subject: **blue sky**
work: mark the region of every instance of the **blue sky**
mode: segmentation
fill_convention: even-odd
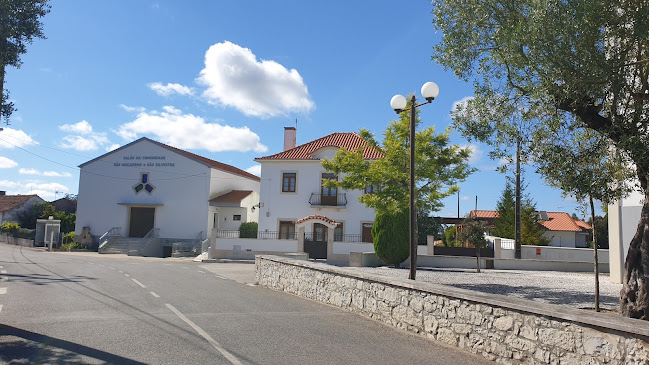
[[[0,189],[10,194],[38,194],[46,200],[77,192],[79,172],[77,165],[144,136],[256,173],[259,168],[253,158],[282,151],[283,127],[297,125],[298,145],[334,132],[350,132],[365,128],[379,135],[395,116],[388,103],[393,95],[417,92],[427,80],[438,83],[441,95],[431,104],[423,107],[420,114],[425,126],[434,125],[441,132],[451,123],[449,113],[455,103],[473,94],[471,85],[463,82],[431,61],[432,47],[442,36],[432,26],[431,3],[425,0],[360,2],[356,1],[109,1],[53,0],[51,12],[43,20],[46,39],[34,41],[24,56],[21,69],[8,68],[6,86],[18,110],[0,135]],[[494,209],[505,182],[504,175],[494,171],[499,162],[488,160],[489,147],[474,143],[471,164],[480,170],[460,185],[460,215],[464,215],[474,207],[478,195],[478,209]],[[577,202],[562,197],[560,191],[547,187],[529,167],[525,174],[527,189],[540,210],[571,212],[579,210]],[[457,216],[457,196],[447,198],[440,215]],[[465,146],[470,144],[454,132],[452,142]]]

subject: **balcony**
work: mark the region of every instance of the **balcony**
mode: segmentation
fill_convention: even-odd
[[[310,197],[309,202],[311,206],[316,207],[330,206],[333,207],[346,207],[347,203],[346,193],[339,193],[334,196],[324,196],[321,194],[317,194],[313,193]]]

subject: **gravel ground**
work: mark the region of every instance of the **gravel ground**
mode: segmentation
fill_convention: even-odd
[[[446,285],[489,293],[517,297],[534,301],[562,305],[566,305],[576,308],[594,308],[594,273],[586,273],[543,271],[497,270],[488,270],[484,269],[478,274],[475,270],[453,269],[419,268],[417,272],[416,280]],[[619,307],[619,293],[623,285],[610,283],[609,274],[600,274],[600,307],[616,311]],[[410,270],[384,267],[375,268],[363,267],[358,267],[353,269],[392,277],[407,278]]]

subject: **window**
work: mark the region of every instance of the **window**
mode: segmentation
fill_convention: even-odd
[[[279,239],[292,239],[290,240],[296,239],[295,234],[295,225],[293,221],[280,221],[279,224]]]
[[[343,223],[339,223],[334,229],[334,241],[343,241]]]
[[[369,185],[365,187],[365,194],[374,194],[376,190],[375,189],[374,185]]]
[[[282,192],[295,192],[296,190],[296,173],[283,173]]]
[[[233,215],[233,221],[241,221],[241,215]]]

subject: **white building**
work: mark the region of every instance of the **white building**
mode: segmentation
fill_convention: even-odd
[[[614,283],[622,283],[624,276],[624,272],[625,264],[631,240],[636,233],[640,219],[644,198],[643,194],[637,191],[632,193],[626,198],[624,198],[608,206],[609,247],[610,261],[610,281]]]
[[[156,256],[169,255],[173,242],[200,241],[210,236],[211,228],[237,229],[241,223],[258,220],[258,212],[251,208],[259,202],[259,178],[235,167],[222,163],[145,138],[142,138],[80,165],[76,230],[75,234],[79,237],[84,227],[88,227],[96,245],[100,244],[99,238],[117,237],[112,243],[116,245],[121,241],[136,242],[144,236],[157,238],[152,244],[147,244],[146,255]]]
[[[319,216],[336,222],[333,241],[358,242],[372,242],[371,231],[375,215],[374,210],[360,203],[357,199],[366,191],[345,191],[337,189],[330,189],[323,186],[323,181],[327,179],[338,179],[338,176],[324,170],[320,163],[322,159],[334,157],[339,148],[351,150],[368,145],[357,133],[334,133],[296,147],[296,128],[286,127],[284,138],[284,152],[255,159],[261,166],[261,183],[259,211],[259,232],[277,232],[279,239],[295,239],[296,232],[296,222],[303,218],[311,216]],[[307,241],[326,241],[327,227],[315,219],[312,224],[304,227]],[[382,158],[381,152],[368,148],[365,152],[365,158],[369,160]]]

